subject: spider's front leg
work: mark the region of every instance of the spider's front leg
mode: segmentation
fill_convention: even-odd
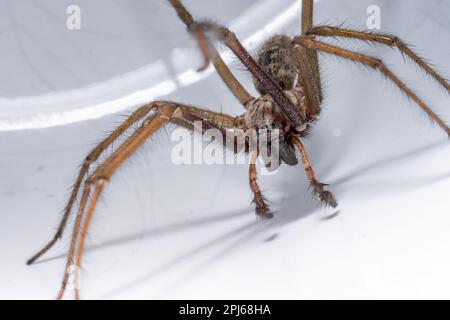
[[[84,250],[85,242],[89,227],[92,220],[97,203],[105,187],[110,179],[116,171],[123,163],[129,157],[149,138],[160,128],[164,125],[169,122],[182,126],[189,129],[194,129],[196,121],[201,121],[204,129],[217,129],[225,135],[227,129],[239,129],[240,118],[189,106],[173,102],[164,101],[160,101],[149,104],[148,107],[156,112],[143,119],[141,126],[134,131],[104,162],[100,164],[92,174],[84,181],[84,189],[81,197],[78,211],[73,229],[70,247],[66,262],[65,272],[60,290],[58,295],[58,299],[62,299],[68,284],[70,273],[70,269],[73,265],[80,270]],[[76,287],[75,292],[75,298],[79,299],[79,291]],[[238,149],[233,145],[233,149],[236,153]],[[123,128],[123,124],[118,128]],[[128,119],[127,123],[132,120]]]
[[[302,158],[302,162],[309,181],[317,194],[319,198],[319,200],[332,207],[335,208],[338,204],[335,198],[331,192],[324,189],[327,184],[322,183],[317,180],[313,169],[305,148],[303,144],[299,138],[292,138],[292,143],[296,146],[299,151]]]
[[[90,168],[91,164],[95,163],[104,151],[117,139],[134,124],[146,116],[153,108],[152,104],[147,104],[139,108],[134,112],[118,127],[94,148],[86,157],[81,167],[77,178],[72,188],[71,194],[66,206],[58,228],[52,239],[40,250],[27,261],[28,265],[32,264],[49,250],[62,236],[66,226],[73,207],[77,198],[79,190]]]
[[[258,152],[259,151],[255,150],[252,155],[251,160],[249,167],[249,179],[250,187],[254,195],[253,201],[256,206],[255,210],[257,215],[264,218],[272,218],[273,214],[271,211],[270,207],[263,196],[257,181],[257,176],[256,163],[258,156]]]
[[[157,103],[153,103],[150,107],[158,107],[158,112],[144,119],[142,125],[127,139],[121,144],[117,150],[101,164],[98,167],[86,180],[84,184],[84,188],[73,230],[69,251],[67,257],[65,271],[61,287],[56,299],[62,299],[67,286],[70,274],[70,270],[75,260],[75,265],[79,270],[81,266],[81,259],[83,254],[86,235],[98,200],[102,192],[104,187],[117,169],[128,157],[158,129],[167,122],[175,111],[173,104],[163,103],[161,105]],[[75,298],[79,299],[79,289],[75,287]],[[85,213],[86,205],[90,198],[90,202]],[[92,196],[91,189],[94,189]],[[73,259],[76,253],[76,260]],[[80,223],[84,220],[84,224]]]

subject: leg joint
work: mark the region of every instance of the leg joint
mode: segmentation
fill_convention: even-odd
[[[90,166],[94,161],[94,159],[92,158],[94,158],[92,154],[89,154],[85,159],[83,163],[83,166]]]
[[[389,36],[390,40],[391,40],[392,44],[393,45],[397,47],[401,47],[403,46],[403,42],[396,36]]]
[[[92,184],[98,185],[102,185],[106,184],[109,180],[109,177],[102,175],[93,175],[85,181],[85,184],[88,185],[94,185]]]
[[[194,22],[188,27],[188,31],[191,33],[202,32],[209,32],[211,33],[219,39],[221,40],[225,40],[225,42],[230,35],[235,35],[225,27],[209,22],[203,21],[201,22]]]
[[[374,58],[370,58],[370,64],[374,69],[379,70],[383,69],[384,68],[384,64],[382,60],[380,59]]]

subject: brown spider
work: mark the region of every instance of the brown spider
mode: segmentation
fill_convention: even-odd
[[[308,178],[320,201],[333,207],[338,206],[334,197],[316,178],[301,138],[307,135],[308,129],[318,117],[321,111],[322,93],[317,52],[320,51],[366,65],[383,74],[411,99],[450,136],[450,128],[405,84],[380,60],[360,53],[347,50],[319,41],[315,37],[343,37],[379,43],[398,49],[443,86],[448,94],[450,90],[450,84],[395,36],[350,30],[329,26],[313,27],[313,0],[303,0],[302,7],[301,35],[293,38],[281,35],[273,36],[263,44],[254,60],[231,31],[224,27],[210,22],[196,22],[179,0],[169,0],[190,33],[196,36],[206,62],[199,70],[207,67],[210,60],[229,89],[245,108],[245,112],[240,116],[235,117],[170,101],[156,101],[140,107],[114,131],[89,153],[82,166],[68,202],[58,229],[52,240],[26,263],[31,264],[51,248],[62,235],[83,181],[84,187],[80,200],[67,259],[65,272],[58,298],[62,298],[69,280],[69,269],[73,264],[80,268],[87,233],[98,200],[105,186],[118,167],[144,143],[153,133],[167,123],[172,123],[193,130],[195,121],[201,122],[203,129],[214,128],[223,133],[239,129],[270,130],[279,129],[279,159],[290,166],[298,164],[295,149],[299,150],[302,162]],[[252,97],[237,80],[223,61],[212,43],[213,39],[221,41],[235,54],[253,76],[256,89],[262,95],[258,98]],[[252,160],[249,167],[249,179],[258,217],[271,217],[270,209],[258,187],[255,162],[259,155],[258,148],[251,150],[247,148],[240,150],[235,146],[234,151],[252,152]],[[88,169],[113,142],[134,124],[141,121],[141,125],[102,163],[87,177]],[[79,290],[75,288],[75,298],[79,299]]]

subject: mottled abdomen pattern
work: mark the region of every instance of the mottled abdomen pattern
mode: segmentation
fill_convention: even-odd
[[[268,75],[280,85],[283,90],[288,90],[293,88],[297,77],[294,53],[292,49],[292,40],[290,37],[282,35],[275,35],[270,38],[262,45],[257,54],[256,61]],[[254,79],[254,83],[256,90],[262,95],[266,94],[264,88],[260,85],[256,79]]]

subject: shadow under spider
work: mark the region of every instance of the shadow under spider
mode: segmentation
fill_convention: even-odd
[[[308,196],[300,196],[300,189],[297,193],[293,192],[286,198],[280,211],[281,213],[275,216],[273,223],[275,225],[284,225],[292,223],[319,209],[324,212],[322,221],[326,221],[334,219],[342,212],[340,207],[335,209],[327,208],[317,201],[315,193],[309,190]],[[377,168],[381,167],[419,155],[423,155],[427,152],[440,148],[448,144],[448,141],[439,141],[423,146],[395,155],[386,158],[366,165],[363,165],[334,180],[328,181],[330,184],[329,188],[336,194],[339,200],[340,193],[350,187],[348,182],[365,173]],[[407,189],[413,189],[419,186],[429,185],[440,181],[450,177],[450,172],[429,177],[421,178],[414,181],[415,183],[400,181],[401,189],[403,191]],[[396,181],[391,181],[390,186],[394,185]],[[385,188],[380,190],[386,192]],[[318,175],[323,176],[320,172]]]
[[[106,298],[130,289],[150,280],[155,277],[173,268],[178,264],[189,259],[194,256],[199,254],[204,251],[233,237],[235,237],[249,230],[253,230],[247,236],[241,237],[230,246],[216,254],[213,257],[209,258],[199,266],[204,266],[208,264],[208,262],[217,261],[216,259],[220,258],[224,253],[230,251],[239,244],[242,244],[241,238],[248,239],[254,236],[263,230],[259,225],[251,222],[240,227],[222,234],[211,241],[208,242],[196,247],[181,255],[170,260],[169,262],[165,263],[154,270],[136,279],[124,284],[101,295],[101,298]],[[179,277],[174,281],[178,284],[186,279],[184,276],[183,277]],[[199,270],[197,266],[190,268],[189,274],[193,273]]]
[[[196,265],[190,268],[175,280],[167,285],[164,290],[168,290],[183,281],[196,272],[201,268],[216,262],[227,253],[243,245],[249,240],[255,237],[272,226],[280,224],[280,222],[285,220],[284,216],[284,209],[280,208],[280,210],[275,214],[273,219],[250,222],[218,236],[214,239],[198,246],[179,256],[172,259],[156,269],[124,284],[101,295],[102,298],[110,297],[124,291],[140,285],[145,282],[159,275],[194,256],[199,254],[234,237],[238,238],[231,244],[220,250]],[[219,217],[213,217],[199,221],[189,222],[185,222],[164,228],[166,233],[170,232],[174,232],[181,229],[223,221],[245,214],[247,215],[252,214],[251,210],[247,209],[230,214],[224,214]],[[97,246],[89,248],[89,251],[111,245],[118,244],[139,239],[155,236],[155,230],[149,230],[142,235],[133,235],[119,238]],[[297,220],[301,219],[314,212],[315,207],[312,201],[308,201],[308,205],[293,213],[291,209],[289,214]],[[276,232],[268,238],[276,238],[277,234]],[[268,241],[262,240],[263,245]]]
[[[344,184],[353,178],[363,174],[373,169],[387,165],[395,162],[399,162],[403,160],[407,159],[413,156],[422,155],[429,151],[436,149],[448,144],[448,141],[439,141],[431,144],[416,148],[400,154],[396,155],[374,162],[361,166],[353,170],[342,176],[333,182],[335,186]]]
[[[165,286],[164,291],[169,290],[175,286],[180,284],[180,282],[185,281],[196,272],[202,268],[212,263],[216,263],[222,257],[228,253],[233,251],[237,248],[244,245],[249,240],[253,238],[275,225],[279,224],[286,219],[283,216],[285,212],[279,213],[284,209],[280,209],[280,212],[274,215],[273,219],[247,223],[223,234],[210,241],[190,250],[184,254],[174,258],[156,269],[115,289],[109,291],[101,295],[101,298],[106,298],[137,286],[157,276],[174,267],[178,264],[184,261],[233,237],[238,237],[231,244],[220,250],[201,262],[191,267],[181,276],[177,276],[177,279]],[[311,204],[306,207],[301,208],[300,212],[293,212],[289,215],[296,216],[295,220],[301,219],[314,212],[315,206]],[[234,215],[240,215],[244,212],[249,215],[249,209]],[[276,238],[278,233],[273,233],[269,238]],[[263,244],[267,242],[263,240]]]
[[[108,240],[102,243],[94,245],[91,245],[86,248],[86,252],[90,252],[131,242],[159,236],[163,236],[167,234],[174,233],[180,230],[184,230],[199,226],[227,220],[247,214],[248,214],[248,210],[237,210],[234,212],[229,212],[218,215],[203,217],[193,220],[179,222],[156,228],[150,229],[137,233],[132,233]],[[55,260],[65,258],[67,253],[65,253],[35,262],[35,264],[39,264]]]
[[[232,251],[270,227],[282,226],[299,220],[317,211],[322,205],[316,201],[312,191],[309,196],[298,197],[301,191],[293,192],[282,200],[277,213],[273,219],[259,223],[251,222],[220,235],[214,239],[198,246],[179,256],[174,258],[152,271],[100,295],[104,297],[111,296],[130,289],[159,275],[194,256],[223,242],[233,237],[239,237],[231,244],[213,254],[208,258],[185,272],[183,277],[177,277],[176,284],[184,280],[202,267],[217,261],[227,253]],[[87,252],[135,241],[168,234],[194,227],[225,221],[244,215],[251,214],[249,209],[244,209],[218,215],[205,217],[194,220],[180,222],[158,228],[147,230],[143,232],[129,234],[112,239],[97,245],[93,245],[87,248]],[[433,150],[443,145],[447,141],[427,145],[362,166],[344,175],[333,182],[330,186],[342,191],[342,187],[352,179],[378,167],[403,160],[419,153],[424,155],[424,152]],[[335,210],[334,212],[323,217],[323,221],[334,219],[339,215],[340,210]],[[39,262],[42,263],[65,257],[65,253]],[[450,177],[450,173],[439,178],[426,179],[431,183],[443,178]],[[176,283],[170,283],[162,290],[170,290]],[[276,238],[277,232],[268,238]]]

